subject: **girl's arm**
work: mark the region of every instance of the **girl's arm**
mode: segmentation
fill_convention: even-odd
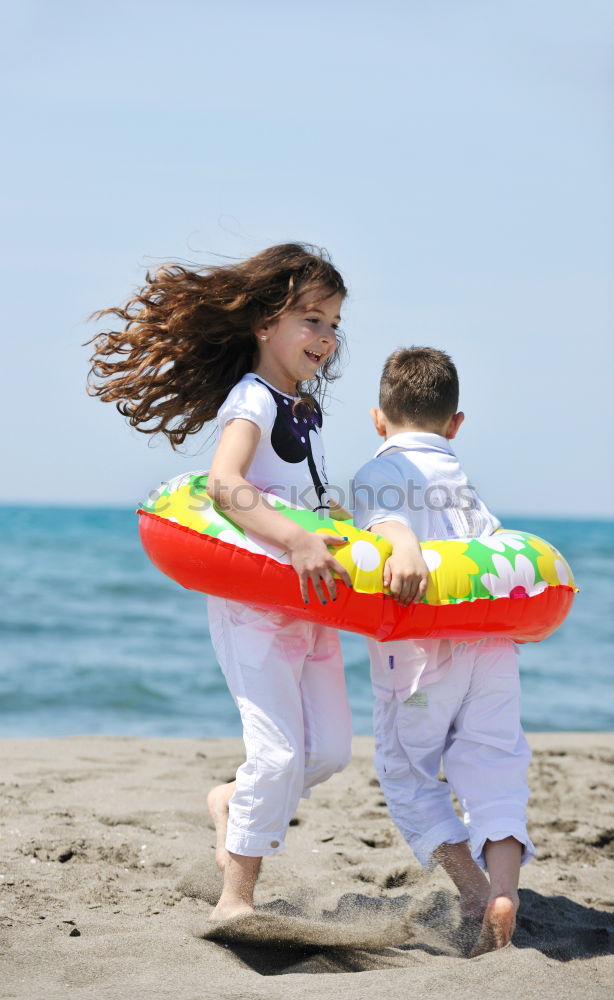
[[[351,580],[346,570],[330,553],[327,546],[348,544],[345,540],[336,536],[310,533],[292,522],[269,504],[259,491],[245,479],[260,438],[260,429],[249,420],[234,418],[226,423],[213,459],[208,479],[207,494],[226,515],[246,531],[260,537],[267,542],[280,546],[289,552],[293,567],[298,574],[301,593],[306,604],[309,600],[308,585],[310,580],[321,603],[326,604],[324,583],[332,600],[336,600],[336,588],[332,570],[351,588]]]
[[[393,596],[403,607],[412,602],[419,602],[426,592],[428,581],[429,570],[424,560],[417,537],[412,530],[396,520],[375,523],[369,530],[391,541],[393,550],[384,567],[383,581],[385,587],[389,587]]]

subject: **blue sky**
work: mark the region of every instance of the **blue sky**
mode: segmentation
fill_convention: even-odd
[[[128,428],[115,409],[85,396],[87,314],[125,299],[149,267],[172,258],[207,264],[218,253],[243,258],[273,243],[295,238],[327,247],[349,283],[350,297],[342,317],[349,344],[349,364],[334,390],[325,429],[330,478],[343,485],[377,446],[367,411],[376,400],[379,371],[387,354],[401,344],[428,344],[448,350],[458,362],[466,420],[455,446],[473,481],[497,512],[614,516],[612,353],[614,234],[613,137],[611,112],[614,9],[606,0],[501,4],[471,0],[280,3],[113,0],[102,5],[24,1],[1,9],[0,58],[3,98],[2,228],[4,380],[3,501],[134,504],[164,477],[207,465],[206,432],[191,441],[182,456]]]

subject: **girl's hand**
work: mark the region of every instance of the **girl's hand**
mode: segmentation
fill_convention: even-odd
[[[336,535],[314,534],[302,530],[289,548],[292,565],[299,578],[301,594],[305,603],[309,601],[308,585],[310,580],[321,604],[327,604],[323,584],[325,584],[332,601],[336,600],[336,586],[332,575],[334,571],[348,587],[352,586],[351,579],[347,571],[330,553],[327,546],[339,546],[348,544],[347,540]]]
[[[423,598],[427,588],[429,571],[419,549],[412,545],[395,547],[391,555],[385,563],[383,577],[384,586],[390,589],[392,595],[404,608],[413,602],[417,603]]]

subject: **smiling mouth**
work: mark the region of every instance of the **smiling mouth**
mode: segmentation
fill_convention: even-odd
[[[315,363],[320,363],[323,356],[323,354],[311,351],[304,350],[304,352],[311,361]]]

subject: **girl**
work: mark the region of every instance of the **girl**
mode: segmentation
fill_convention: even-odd
[[[330,511],[321,435],[322,415],[318,399],[325,384],[337,377],[340,310],[347,291],[340,275],[323,252],[295,243],[269,248],[242,263],[195,272],[178,265],[161,268],[124,307],[102,310],[96,317],[112,313],[121,319],[124,328],[95,337],[90,393],[115,403],[133,426],[146,433],[164,432],[174,447],[217,415],[218,439],[209,477],[209,496],[241,527],[289,553],[305,603],[315,594],[322,603],[336,598],[333,571],[349,586],[350,578],[328,549],[346,543],[337,536],[310,534],[288,520],[261,497],[262,490],[315,510]],[[207,800],[217,831],[216,859],[224,873],[224,888],[211,919],[228,918],[253,909],[253,893],[262,858],[283,850],[285,834],[301,795],[346,766],[350,758],[351,723],[338,637],[333,629],[219,598],[209,598],[209,624],[214,649],[242,718],[246,760],[231,783],[213,788]]]

